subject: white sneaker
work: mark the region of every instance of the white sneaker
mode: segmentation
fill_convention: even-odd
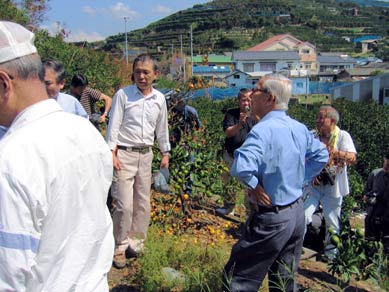
[[[233,216],[234,214],[234,209],[231,210],[231,209],[223,207],[224,208],[216,208],[215,212],[219,215],[224,216],[228,215],[229,216]]]

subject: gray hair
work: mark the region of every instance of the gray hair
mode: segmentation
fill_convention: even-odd
[[[325,110],[326,112],[326,118],[329,118],[334,120],[337,125],[340,119],[338,111],[336,109],[329,105],[322,105],[319,110]]]
[[[292,90],[292,85],[291,80],[284,76],[280,74],[268,74],[263,77],[262,89],[266,90],[275,97],[275,109],[284,110],[288,110],[288,105]]]
[[[39,78],[43,83],[44,79],[44,68],[40,56],[37,54],[31,54],[0,64],[0,68],[3,68],[15,75],[14,77],[24,80],[31,78]]]

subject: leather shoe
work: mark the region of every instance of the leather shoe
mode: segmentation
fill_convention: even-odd
[[[126,251],[115,251],[113,260],[113,264],[117,269],[121,269],[125,267],[127,263],[125,252]]]

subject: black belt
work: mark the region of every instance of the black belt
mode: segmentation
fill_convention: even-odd
[[[118,149],[133,152],[137,152],[143,154],[145,154],[149,152],[151,148],[150,146],[140,147],[130,147],[119,145],[117,147]]]
[[[274,206],[268,207],[260,205],[258,205],[258,211],[259,213],[272,212],[278,213],[280,211],[293,206],[293,205],[298,202],[302,199],[301,197],[291,203],[287,205],[279,206]]]

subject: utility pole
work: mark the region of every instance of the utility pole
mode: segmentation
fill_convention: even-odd
[[[192,25],[191,23],[190,30],[190,49],[191,53],[190,51],[191,55],[191,75],[193,78],[193,30]]]
[[[124,17],[125,25],[125,53],[126,61],[126,65],[128,65],[128,48],[127,33],[127,20],[130,18],[128,17]]]
[[[183,81],[186,82],[186,74],[185,61],[183,53],[183,44],[182,33],[180,36],[180,53],[181,63],[183,67]]]

